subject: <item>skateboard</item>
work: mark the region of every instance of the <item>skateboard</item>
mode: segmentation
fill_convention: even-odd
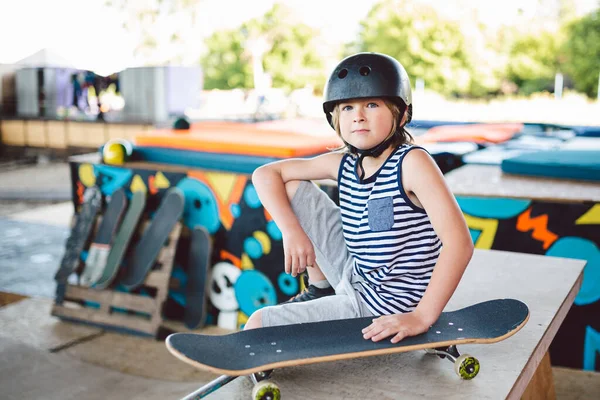
[[[90,187],[84,193],[83,204],[80,212],[76,217],[75,223],[67,240],[65,248],[65,252],[59,268],[54,277],[57,283],[56,294],[56,304],[63,304],[66,289],[66,285],[68,278],[78,267],[81,253],[89,237],[95,222],[98,213],[101,207],[102,197],[100,190],[95,187]]]
[[[102,272],[106,266],[111,247],[122,217],[124,212],[127,207],[127,198],[124,189],[121,188],[113,193],[108,203],[103,217],[95,237],[88,251],[84,269],[80,279],[80,284],[84,286],[91,286],[101,276]]]
[[[495,299],[450,312],[444,312],[426,333],[404,339],[395,345],[388,340],[374,342],[363,338],[361,330],[372,323],[372,317],[325,321],[321,322],[267,327],[218,336],[184,333],[170,334],[166,340],[167,349],[179,359],[199,369],[224,375],[187,396],[185,400],[202,398],[240,376],[248,374],[254,383],[252,398],[256,400],[279,399],[281,395],[278,386],[268,379],[275,368],[418,350],[422,350],[453,362],[455,371],[462,379],[472,379],[478,374],[480,367],[479,361],[473,356],[459,353],[456,346],[462,344],[480,344],[497,342],[512,336],[525,325],[529,317],[528,307],[522,302],[512,299]]]
[[[166,193],[152,219],[149,226],[145,229],[140,240],[136,246],[130,262],[120,283],[128,290],[132,290],[137,288],[142,285],[147,275],[152,268],[159,253],[166,241],[174,226],[181,217],[184,209],[184,196],[182,191],[178,187],[173,187]]]
[[[210,279],[208,275],[208,269],[211,257],[212,245],[210,236],[205,227],[197,226],[191,231],[190,249],[188,261],[188,279],[186,293],[186,305],[184,317],[184,324],[190,329],[196,329],[202,327],[206,313],[206,296]]]
[[[144,192],[139,191],[133,193],[128,209],[125,215],[107,259],[105,268],[101,271],[101,275],[92,280],[95,288],[104,289],[110,285],[116,276],[124,257],[132,237],[138,225],[141,216],[145,208],[146,196]]]

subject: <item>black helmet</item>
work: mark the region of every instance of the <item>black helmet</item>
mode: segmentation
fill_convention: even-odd
[[[369,52],[353,54],[342,60],[334,69],[325,86],[323,108],[329,123],[333,128],[331,114],[337,102],[348,99],[377,97],[388,98],[407,109],[407,119],[406,124],[410,122],[412,115],[412,95],[409,77],[403,66],[395,59],[385,54]]]

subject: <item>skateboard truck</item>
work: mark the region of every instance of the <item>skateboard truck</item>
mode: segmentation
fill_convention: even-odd
[[[463,379],[468,380],[473,379],[478,373],[480,369],[480,363],[476,358],[468,354],[461,355],[455,345],[453,345],[446,347],[440,347],[432,349],[425,349],[426,353],[436,355],[443,359],[445,358],[454,363],[455,372]]]

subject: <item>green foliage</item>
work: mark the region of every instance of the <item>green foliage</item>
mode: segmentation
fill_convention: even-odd
[[[470,78],[471,69],[467,53],[465,39],[457,23],[441,19],[433,9],[424,5],[402,0],[385,0],[375,5],[361,23],[361,28],[358,39],[353,48],[346,50],[371,51],[385,53],[399,60],[406,69],[413,82],[418,78],[423,78],[427,87],[441,93],[452,94],[468,92],[471,85]]]
[[[555,75],[560,69],[559,57],[560,37],[558,34],[549,32],[537,32],[539,33],[519,37],[514,41],[509,52],[509,59],[507,67],[507,78],[518,85],[521,93],[525,94],[552,89]]]
[[[268,47],[262,59],[263,70],[270,75],[273,86],[290,90],[311,85],[317,88],[322,87],[325,80],[322,59],[317,53],[315,38],[319,35],[314,29],[306,25],[294,22],[290,10],[280,4],[276,5],[263,16],[246,22],[238,30],[217,31],[206,40],[207,54],[200,60],[204,68],[206,89],[220,88],[224,89],[253,87],[253,75],[251,45],[253,41],[262,40],[266,42]]]
[[[589,97],[596,97],[598,94],[598,81],[600,73],[600,8],[578,20],[573,21],[566,26],[566,40],[563,47],[565,59],[564,64],[565,70],[574,81],[574,85],[576,90],[586,93]]]
[[[244,48],[242,44],[245,39],[241,31],[237,30],[215,31],[205,42],[208,50],[207,55],[201,59],[204,75],[204,88],[209,90],[214,89],[249,88],[253,86],[252,75],[252,69],[251,62],[243,56]]]

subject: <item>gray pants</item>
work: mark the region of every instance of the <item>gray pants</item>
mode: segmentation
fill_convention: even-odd
[[[312,182],[302,181],[299,186],[291,202],[292,207],[302,227],[312,242],[315,251],[317,263],[327,280],[335,290],[335,295],[324,297],[314,300],[296,303],[290,303],[262,308],[262,326],[271,326],[322,321],[327,320],[373,316],[361,299],[359,293],[361,286],[357,283],[361,278],[352,273],[353,259],[347,249],[343,234],[340,210],[328,196]]]

